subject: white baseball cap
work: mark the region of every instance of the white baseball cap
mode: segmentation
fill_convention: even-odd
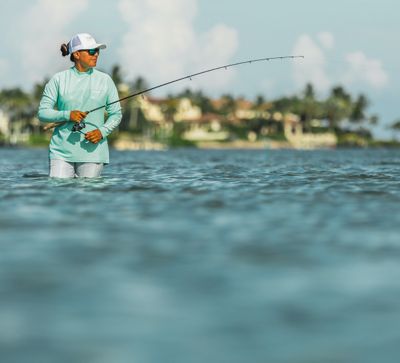
[[[68,42],[69,53],[71,54],[75,52],[80,50],[95,49],[95,48],[104,49],[106,48],[106,45],[97,43],[96,41],[90,34],[86,33],[79,33],[72,37],[69,43]]]

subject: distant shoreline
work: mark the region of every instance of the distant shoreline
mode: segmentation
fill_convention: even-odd
[[[135,142],[110,145],[110,149],[120,151],[163,151],[186,148],[188,149],[211,150],[312,150],[333,150],[356,149],[368,149],[372,150],[377,149],[395,149],[400,148],[400,142],[394,141],[375,141],[367,146],[339,144],[334,147],[318,147],[306,148],[296,147],[285,141],[258,141],[254,142],[239,140],[238,141],[226,142],[200,142],[195,145],[189,146],[184,145],[180,146],[168,146],[167,144],[148,142]],[[47,149],[49,145],[9,144],[0,144],[0,149]]]

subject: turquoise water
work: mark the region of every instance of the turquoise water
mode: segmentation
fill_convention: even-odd
[[[175,363],[202,362],[232,363],[397,362],[400,354],[400,152],[396,150],[264,151],[217,151],[181,150],[162,152],[113,152],[103,178],[98,180],[51,180],[44,176],[47,171],[47,150],[0,149],[0,362],[171,362]]]

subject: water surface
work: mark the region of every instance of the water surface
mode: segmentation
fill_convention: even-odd
[[[400,155],[398,150],[359,150],[291,151],[287,150],[235,151],[178,150],[163,152],[114,152],[102,178],[95,180],[55,180],[47,178],[47,150],[0,149],[0,355],[3,362],[171,362],[175,363],[226,362],[288,363],[297,362],[396,362],[400,353],[400,286]]]

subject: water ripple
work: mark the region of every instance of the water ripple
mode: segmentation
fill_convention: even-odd
[[[94,180],[54,180],[47,177],[47,154],[45,150],[3,149],[0,164],[0,294],[0,346],[3,360],[8,362],[131,361],[132,357],[144,362],[220,362],[269,361],[277,363],[334,361],[351,362],[390,362],[389,356],[398,356],[399,290],[396,277],[399,273],[400,240],[399,236],[400,162],[395,150],[340,150],[306,151],[280,150],[234,151],[177,150],[165,152],[114,152],[102,178]]]

